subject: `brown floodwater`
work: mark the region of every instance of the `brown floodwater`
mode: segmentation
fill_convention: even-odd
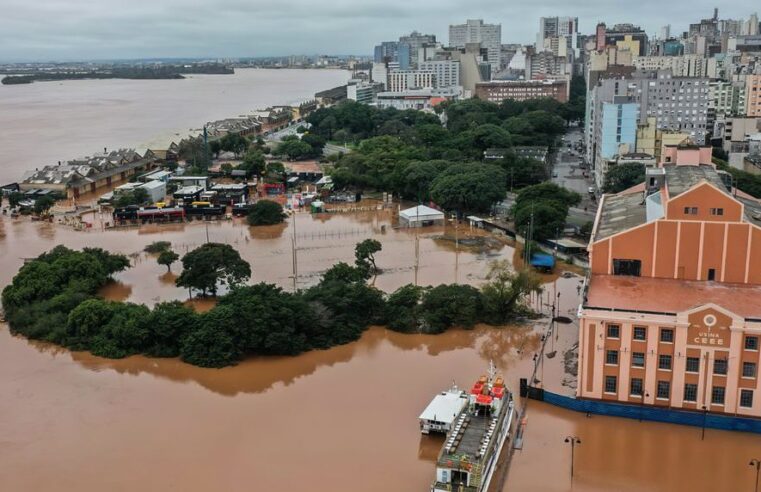
[[[102,151],[105,146],[109,149],[126,147],[145,148],[159,138],[199,129],[208,121],[232,117],[274,105],[296,104],[313,98],[316,92],[345,84],[351,73],[345,70],[259,69],[237,69],[234,75],[190,75],[182,80],[76,80],[15,85],[0,85],[0,126],[3,130],[3,143],[0,147],[0,186],[19,180],[26,171]]]
[[[430,484],[441,439],[419,435],[417,416],[433,395],[455,381],[465,387],[493,360],[516,392],[520,377],[528,377],[547,322],[542,321],[504,328],[481,327],[435,335],[401,335],[375,326],[355,343],[293,357],[258,357],[221,370],[194,368],[175,359],[151,359],[139,356],[113,361],[11,336],[5,324],[0,330],[0,491],[71,490],[83,491],[124,490],[420,491]],[[569,490],[570,452],[561,439],[570,434],[579,435],[573,491],[622,490],[683,491],[751,489],[754,477],[747,461],[761,455],[761,436],[708,430],[705,441],[700,441],[700,429],[578,414],[529,401],[523,449],[516,452],[504,490]],[[299,214],[295,220],[299,261],[297,285],[302,288],[316,282],[320,273],[337,261],[352,261],[354,243],[371,236],[384,244],[377,260],[383,271],[375,284],[386,291],[416,279],[422,285],[456,281],[481,284],[491,259],[510,259],[514,251],[509,244],[485,240],[478,230],[471,233],[473,246],[456,245],[453,227],[412,231],[392,229],[393,221],[387,212],[318,216]],[[172,284],[180,265],[169,272],[141,249],[153,240],[170,240],[180,254],[206,241],[206,226],[202,223],[102,231],[76,232],[59,225],[0,217],[0,286],[8,283],[23,261],[61,243],[70,247],[99,246],[130,255],[132,266],[101,293],[109,298],[152,304],[160,300],[187,298],[187,293]],[[286,225],[253,229],[237,221],[208,224],[210,240],[232,243],[252,265],[254,281],[267,280],[288,289],[293,288],[291,250],[294,224],[291,218]],[[565,377],[559,360],[576,338],[576,327],[564,324],[550,346],[560,354],[540,365],[538,380],[555,383]],[[549,277],[544,302],[561,292],[561,314],[574,313],[580,278]],[[195,308],[208,310],[214,300],[199,299]],[[471,231],[461,226],[455,235],[460,239]],[[415,243],[420,251],[416,268]]]

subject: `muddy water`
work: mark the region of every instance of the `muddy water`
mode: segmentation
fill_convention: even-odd
[[[345,84],[351,72],[340,70],[300,70],[236,69],[235,75],[191,75],[183,80],[86,80],[36,83],[24,85],[0,85],[0,126],[3,130],[3,143],[0,147],[0,185],[19,180],[26,171],[100,151],[104,148],[136,147],[143,148],[160,137],[199,128],[208,121],[236,116],[273,105],[294,104],[314,97],[315,92]]]
[[[441,439],[420,438],[416,417],[435,391],[446,388],[453,378],[464,384],[483,371],[485,361],[494,351],[504,354],[499,364],[514,371],[520,358],[511,348],[516,344],[535,347],[539,337],[529,329],[456,331],[442,336],[403,336],[375,327],[356,343],[292,358],[253,359],[223,371],[198,369],[172,360],[152,360],[137,356],[115,362],[80,353],[71,353],[9,337],[7,330],[0,331],[0,357],[3,367],[0,390],[5,396],[0,404],[0,479],[4,490],[172,490],[197,491],[220,490],[325,490],[410,491],[427,489]]]
[[[233,245],[251,265],[253,282],[266,281],[293,290],[292,244],[294,236],[297,250],[297,287],[302,288],[316,283],[323,272],[339,261],[354,263],[354,244],[368,238],[375,238],[382,242],[383,250],[376,255],[376,262],[383,272],[376,280],[376,286],[384,290],[392,290],[404,284],[417,282],[422,285],[458,282],[480,283],[487,273],[489,261],[496,259],[510,259],[513,249],[490,238],[489,245],[457,246],[454,239],[470,234],[475,238],[487,236],[476,229],[471,233],[467,226],[460,225],[456,235],[454,227],[427,228],[421,232],[393,228],[394,220],[390,211],[350,214],[318,214],[298,213],[285,224],[262,227],[249,227],[241,220],[218,222],[147,226],[137,228],[100,230],[97,226],[87,232],[74,231],[58,224],[40,223],[4,218],[0,221],[0,251],[3,267],[0,271],[0,285],[8,283],[26,258],[34,257],[60,243],[75,248],[95,246],[130,255],[132,268],[117,275],[117,284],[108,287],[104,293],[108,298],[152,304],[160,300],[188,298],[187,292],[175,286],[165,267],[157,264],[155,256],[142,253],[144,246],[158,240],[170,241],[177,252],[182,254],[204,243],[208,239]],[[176,274],[182,268],[179,263],[172,266]],[[416,260],[416,240],[419,253]]]
[[[520,377],[528,377],[541,340],[542,323],[532,326],[451,331],[441,336],[402,335],[374,327],[355,343],[290,358],[255,358],[222,370],[198,369],[175,360],[134,357],[113,361],[12,337],[3,324],[0,331],[0,490],[135,490],[412,491],[427,490],[442,439],[419,436],[416,417],[434,394],[455,380],[465,386],[493,359],[515,390]],[[561,440],[570,433],[581,437],[583,444],[577,449],[575,490],[743,490],[753,485],[747,461],[758,454],[761,440],[756,436],[708,430],[705,443],[699,440],[699,429],[580,415],[530,401],[524,449],[517,453],[504,490],[569,490],[569,451]],[[0,284],[6,284],[25,258],[34,256],[60,242],[72,247],[101,246],[131,255],[133,266],[103,293],[110,298],[150,303],[171,298],[183,299],[188,295],[173,286],[173,274],[140,251],[156,239],[171,240],[180,253],[206,241],[205,224],[80,233],[59,226],[1,218],[0,223]],[[415,232],[393,230],[387,213],[296,217],[300,287],[310,284],[335,261],[352,261],[354,242],[374,236],[384,243],[377,262],[384,271],[375,284],[388,291],[415,279]],[[510,246],[459,248],[449,239],[455,231],[440,229],[417,234],[420,252],[417,276],[421,285],[455,281],[481,283],[491,258],[511,258]],[[252,265],[255,280],[263,279],[291,289],[291,245],[294,223],[256,230],[237,222],[209,224],[210,239],[234,244]],[[578,278],[559,278],[562,314],[573,312]],[[574,343],[575,327],[564,325],[554,343],[560,353]],[[563,372],[548,361],[536,377],[547,382],[562,380]],[[549,284],[544,300],[555,296],[555,284]]]

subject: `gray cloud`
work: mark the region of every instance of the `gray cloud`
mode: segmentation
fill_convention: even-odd
[[[473,17],[502,24],[503,42],[533,42],[540,16],[570,15],[579,16],[582,31],[591,33],[599,20],[608,23],[628,22],[639,24],[653,34],[663,25],[672,24],[672,32],[684,31],[689,23],[711,15],[715,1],[699,0],[684,2],[601,0],[580,1],[573,8],[566,1],[510,2],[500,0],[347,0],[0,0],[0,60],[16,60],[220,56],[265,56],[303,53],[370,54],[374,44],[414,30],[436,34],[441,41],[447,42],[447,26]],[[720,10],[721,18],[747,18],[758,6],[755,0],[738,0]]]

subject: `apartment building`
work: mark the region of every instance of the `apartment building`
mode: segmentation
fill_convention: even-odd
[[[488,82],[477,83],[475,86],[475,96],[483,100],[498,103],[508,99],[513,99],[519,101],[524,101],[530,99],[546,97],[554,98],[560,102],[567,102],[569,95],[569,82],[567,79],[557,80],[495,80]]]
[[[754,75],[748,75],[745,80],[746,90],[745,94],[746,116],[751,117],[761,117],[761,74],[756,74]]]
[[[435,77],[435,88],[455,87],[460,85],[460,62],[452,60],[432,60],[428,61],[423,61],[419,63],[419,70],[426,72],[432,72]]]
[[[709,108],[715,117],[744,115],[746,111],[746,93],[745,88],[742,83],[719,80],[711,80],[709,83]]]
[[[632,98],[628,96],[617,96],[610,102],[602,103],[594,131],[595,148],[594,153],[594,177],[598,189],[602,188],[610,161],[617,155],[634,152],[636,148],[636,140],[639,117],[639,104]]]
[[[466,44],[475,43],[480,43],[481,47],[487,49],[487,60],[494,74],[500,69],[501,37],[501,24],[486,24],[480,19],[476,20],[467,20],[465,24],[453,25],[449,25],[449,46],[456,48],[465,48]]]
[[[434,71],[412,70],[405,71],[400,70],[389,72],[387,78],[387,92],[403,92],[411,89],[436,88],[436,77]]]
[[[711,147],[667,146],[660,167],[648,170],[645,183],[618,194],[602,196],[589,245],[590,273],[580,311],[579,368],[577,394],[580,398],[756,417],[761,416],[761,380],[758,376],[761,336],[761,202],[731,188],[729,177],[711,164]]]
[[[709,58],[699,55],[694,55],[671,56],[635,56],[633,59],[633,65],[639,70],[657,71],[662,70],[670,70],[673,76],[678,77],[708,77],[709,69]]]

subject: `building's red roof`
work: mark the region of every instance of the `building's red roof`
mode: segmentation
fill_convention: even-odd
[[[679,313],[709,303],[713,303],[745,318],[761,318],[761,286],[755,285],[657,278],[604,275],[592,275],[585,304],[586,308],[606,308],[635,311],[645,311],[663,313]]]

